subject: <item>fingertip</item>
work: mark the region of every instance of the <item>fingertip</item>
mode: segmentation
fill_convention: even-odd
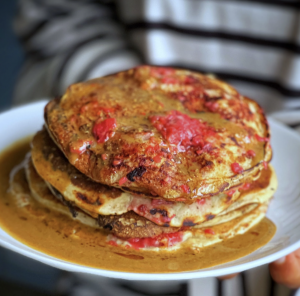
[[[290,287],[299,287],[300,285],[300,260],[296,258],[294,253],[290,254],[277,260],[269,265],[270,273],[272,277],[276,282],[284,285]]]

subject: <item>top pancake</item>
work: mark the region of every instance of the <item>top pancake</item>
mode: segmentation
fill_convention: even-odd
[[[264,167],[264,161],[270,161],[271,153],[267,121],[260,107],[253,101],[240,95],[237,91],[225,83],[210,77],[190,71],[144,66],[70,86],[62,98],[51,101],[45,108],[45,120],[50,135],[71,163],[84,174],[97,182],[154,196],[181,201],[194,199],[216,194],[251,179]]]

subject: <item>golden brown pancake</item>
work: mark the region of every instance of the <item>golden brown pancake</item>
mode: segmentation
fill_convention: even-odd
[[[127,247],[132,247],[137,249],[154,250],[158,251],[163,248],[171,251],[180,248],[190,248],[196,251],[200,251],[204,247],[218,243],[235,236],[243,234],[249,230],[263,219],[267,210],[268,202],[261,204],[249,204],[227,214],[224,218],[224,222],[215,224],[207,225],[200,228],[198,227],[192,227],[173,233],[158,236],[153,238],[129,239],[121,239],[113,235],[109,235],[108,238],[109,243],[116,245]]]
[[[252,184],[248,190],[243,192],[240,199],[234,203],[226,210],[221,213],[210,220],[202,223],[195,227],[189,228],[188,233],[194,233],[198,237],[202,237],[208,233],[191,231],[191,229],[200,229],[214,226],[232,221],[244,215],[245,220],[247,216],[251,211],[251,217],[258,217],[262,218],[267,207],[262,205],[267,205],[277,187],[277,183],[276,176],[272,167],[267,170],[264,170],[260,178]],[[98,225],[111,231],[111,233],[120,238],[132,238],[155,237],[162,234],[178,232],[178,228],[159,226],[131,211],[121,215],[98,215]],[[49,190],[45,183],[36,172],[29,157],[26,166],[26,173],[32,195],[41,203],[50,208],[66,213],[70,208],[72,215],[82,222],[89,225],[93,224],[96,225],[95,219],[89,217],[92,213],[84,213],[79,209],[70,204],[66,204],[68,208],[56,199],[54,195]],[[240,229],[238,226],[231,224],[234,229]],[[251,221],[250,226],[255,222]],[[211,236],[209,240],[211,241]]]
[[[168,227],[160,226],[154,223],[143,217],[138,215],[132,211],[131,211],[121,215],[98,215],[98,221],[99,225],[106,229],[109,229],[114,234],[118,237],[123,238],[140,238],[155,237],[162,234],[173,233],[177,232],[180,228]]]
[[[45,109],[45,121],[51,136],[70,162],[81,172],[93,180],[107,185],[175,201],[190,201],[211,196],[253,179],[271,158],[268,125],[262,110],[257,103],[241,95],[234,89],[225,83],[213,78],[190,71],[143,66],[109,76],[70,86],[62,98],[50,102]]]
[[[143,245],[145,249],[162,248],[170,250],[181,247],[187,247],[195,250],[200,249],[205,246],[213,244],[236,235],[244,233],[263,218],[272,194],[276,189],[277,183],[275,174],[270,179],[267,170],[253,188],[252,193],[259,196],[257,200],[233,207],[231,210],[225,211],[211,220],[203,223],[195,227],[187,227],[183,229],[158,226],[150,221],[131,212],[122,215],[110,216],[106,216],[100,215],[98,219],[92,218],[89,214],[84,212],[77,208],[70,211],[70,206],[65,205],[56,199],[49,190],[45,183],[36,172],[29,158],[26,163],[26,175],[30,190],[24,179],[24,170],[22,166],[18,168],[12,173],[10,185],[10,190],[15,196],[16,201],[22,206],[27,206],[31,204],[32,197],[41,204],[51,209],[62,213],[85,224],[95,227],[101,226],[111,231],[111,235],[108,236],[108,241],[121,245],[128,245],[136,248],[136,244]],[[247,200],[248,195],[244,193],[241,198]],[[153,242],[157,242],[154,247]]]
[[[87,211],[83,211],[72,203],[65,200],[63,198],[56,190],[50,190],[44,181],[37,173],[33,165],[30,157],[28,157],[25,164],[25,168],[26,176],[32,197],[37,201],[47,207],[60,212],[79,221],[84,224],[94,227],[101,227],[108,230],[113,234],[121,238],[129,238],[133,237],[137,238],[152,237],[166,233],[173,233],[179,230],[178,228],[159,226],[143,217],[142,217],[131,211],[121,215],[95,215]],[[16,171],[16,174],[22,174],[23,167],[20,167],[20,169]],[[11,187],[16,188],[17,182]]]
[[[278,184],[276,175],[271,165],[268,170],[264,170],[260,178],[256,181],[252,183],[250,188],[242,193],[240,198],[224,211],[217,215],[212,219],[204,222],[192,227],[186,227],[176,233],[174,237],[169,238],[168,234],[150,240],[150,243],[147,239],[131,240],[123,240],[111,234],[108,238],[111,243],[123,246],[130,246],[134,248],[156,249],[157,251],[162,247],[166,247],[171,250],[181,247],[200,251],[203,247],[217,243],[229,238],[245,233],[264,218],[269,204],[276,189]],[[173,239],[179,238],[179,242],[172,244]]]
[[[239,198],[240,191],[238,190],[231,194],[227,191],[220,193],[209,198],[199,200],[194,203],[188,204],[181,202],[166,201],[162,199],[152,199],[134,194],[127,193],[115,188],[106,186],[95,182],[85,176],[71,165],[54,143],[49,136],[47,132],[44,130],[37,133],[32,142],[32,148],[31,153],[34,165],[37,171],[42,178],[61,193],[65,200],[71,202],[78,207],[87,211],[102,215],[119,215],[132,210],[141,216],[143,216],[159,225],[168,225],[173,227],[190,226],[197,224],[210,219],[230,206],[233,202]]]

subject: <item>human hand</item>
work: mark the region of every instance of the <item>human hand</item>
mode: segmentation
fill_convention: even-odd
[[[270,273],[272,277],[276,282],[284,285],[290,288],[299,288],[300,286],[300,248],[292,253],[284,257],[277,260],[277,261],[273,262],[269,265]]]
[[[269,264],[269,268],[271,276],[277,283],[282,284],[290,288],[300,288],[300,248],[292,253]],[[224,276],[218,278],[222,280],[230,279],[236,276],[238,274],[233,274]]]

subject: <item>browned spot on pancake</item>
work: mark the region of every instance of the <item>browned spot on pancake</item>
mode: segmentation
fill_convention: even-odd
[[[151,215],[156,215],[154,214],[158,213],[164,217],[168,217],[168,214],[166,210],[157,208],[154,208],[149,211]]]
[[[254,236],[258,236],[260,234],[257,232],[252,231],[251,234],[256,235]]]
[[[220,186],[222,187],[219,187],[219,192],[223,192],[225,189],[226,188],[229,186],[229,183],[225,183]]]
[[[208,160],[205,161],[205,166],[212,166],[213,164],[213,162]]]
[[[113,228],[113,225],[111,224],[107,224],[103,226],[103,228],[109,230],[110,232]]]
[[[104,193],[111,198],[116,198],[120,196],[121,196],[122,192],[121,190],[98,183],[97,183],[86,177],[82,174],[78,172],[79,173],[73,174],[70,177],[70,178],[73,185],[82,189],[89,191],[94,191],[100,194]]]
[[[19,218],[22,220],[26,221],[28,219],[26,217],[20,216]]]
[[[142,175],[146,172],[146,168],[142,166],[139,167],[134,169],[134,170],[127,174],[127,178],[132,182],[136,181],[135,180],[135,177],[139,177],[144,176]]]
[[[229,138],[232,140],[239,148],[240,146],[240,145],[237,141],[235,137],[234,138],[233,136]]]
[[[197,160],[197,162],[201,167],[201,168],[205,170],[209,170],[212,169],[212,168],[214,164],[211,160],[204,158],[207,156],[203,155],[204,156],[200,155],[202,156]]]
[[[102,205],[101,204],[98,199],[95,201],[90,201],[87,196],[86,196],[83,194],[79,192],[76,192],[76,194],[77,198],[83,201],[88,204],[98,205]]]
[[[90,129],[91,128],[87,125],[89,124],[84,124],[80,126],[79,129],[80,131],[84,133],[88,133]]]
[[[124,254],[116,252],[114,252],[115,254],[125,257],[129,259],[137,260],[141,260],[145,258],[142,256],[131,254]]]
[[[189,227],[197,225],[193,222],[193,221],[189,219],[185,219],[183,222],[183,226],[185,227]]]
[[[215,215],[209,214],[210,215],[206,215],[206,219],[209,220],[213,220],[211,219],[215,218]]]

